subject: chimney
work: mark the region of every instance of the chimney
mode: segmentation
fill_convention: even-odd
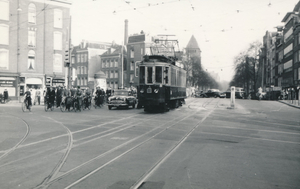
[[[125,26],[124,39],[124,45],[126,46],[128,42],[128,21],[126,18],[125,22]]]

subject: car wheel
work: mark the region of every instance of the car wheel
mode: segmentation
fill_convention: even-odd
[[[108,106],[108,109],[111,110],[113,108],[110,106]]]

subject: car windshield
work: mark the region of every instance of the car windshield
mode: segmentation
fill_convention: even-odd
[[[124,91],[115,91],[114,94],[116,96],[129,96],[129,93],[130,92],[126,91],[122,90]]]

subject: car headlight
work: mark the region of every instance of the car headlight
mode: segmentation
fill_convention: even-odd
[[[144,89],[142,89],[141,88],[140,93],[144,93]]]
[[[159,89],[154,89],[154,93],[158,93],[159,91]]]

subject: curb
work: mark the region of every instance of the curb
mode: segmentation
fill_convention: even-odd
[[[278,102],[285,104],[292,107],[300,109],[300,106],[299,106],[292,104],[279,100],[278,101]]]

